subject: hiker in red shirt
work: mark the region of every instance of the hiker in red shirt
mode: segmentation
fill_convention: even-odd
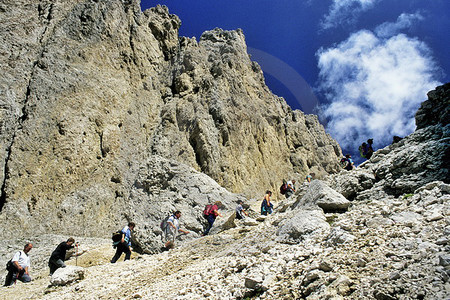
[[[222,203],[220,201],[216,201],[213,205],[207,205],[204,212],[204,217],[207,219],[208,223],[207,227],[203,234],[204,235],[208,235],[209,232],[212,227],[215,220],[217,216],[223,217],[218,210],[223,207]]]

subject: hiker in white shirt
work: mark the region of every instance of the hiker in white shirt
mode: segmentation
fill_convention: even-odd
[[[32,243],[27,243],[24,247],[23,251],[19,251],[15,254],[11,260],[11,263],[8,263],[8,273],[5,280],[5,286],[13,285],[16,281],[18,279],[23,282],[26,283],[31,281],[31,278],[29,274],[30,260],[28,253],[33,247]]]

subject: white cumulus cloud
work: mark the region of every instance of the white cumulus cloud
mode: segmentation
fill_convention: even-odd
[[[419,13],[412,14],[402,13],[398,18],[396,22],[386,22],[376,27],[375,32],[379,37],[389,37],[400,32],[401,30],[410,28],[412,26],[418,21],[421,21],[425,18]]]
[[[325,16],[321,23],[321,29],[329,29],[335,27],[339,25],[345,25],[354,23],[360,14],[372,8],[379,0],[333,0],[333,3],[330,8],[328,15]]]
[[[435,64],[430,50],[425,43],[402,34],[398,34],[387,38],[380,37],[367,30],[362,30],[353,34],[345,41],[332,48],[321,49],[317,52],[320,82],[319,87],[325,95],[330,104],[323,107],[323,115],[327,120],[327,130],[340,144],[343,149],[357,151],[358,146],[369,138],[374,138],[374,145],[377,148],[391,143],[393,135],[404,136],[414,131],[415,127],[414,115],[421,102],[426,99],[426,93],[440,84],[436,78],[441,74]]]

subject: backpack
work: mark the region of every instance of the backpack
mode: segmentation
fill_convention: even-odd
[[[13,266],[12,260],[9,260],[6,264],[6,270],[8,271],[12,271],[14,264]]]
[[[358,149],[361,157],[366,158],[366,151],[361,144]]]
[[[119,231],[113,232],[112,237],[113,244],[116,244],[120,242],[122,238],[123,233],[120,229]]]
[[[203,215],[205,218],[211,214],[212,213],[212,209],[213,205],[212,204],[208,204],[207,206],[206,204],[204,211],[203,210]]]
[[[340,161],[340,165],[344,168],[347,166],[349,161],[348,160],[346,157],[342,158]]]
[[[13,271],[17,268],[16,267],[12,261],[12,259],[10,259],[6,264],[6,270],[9,271]],[[22,251],[19,251],[19,252],[21,256]]]
[[[286,195],[287,189],[287,183],[283,183],[280,187],[280,194],[284,195],[285,193]]]
[[[171,215],[168,215],[161,221],[160,226],[161,229],[164,233],[167,227],[168,223],[169,222],[167,222]]]

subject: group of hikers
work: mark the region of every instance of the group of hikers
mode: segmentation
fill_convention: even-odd
[[[30,282],[31,278],[29,273],[30,261],[29,253],[33,246],[31,242],[27,242],[24,247],[23,250],[16,252],[11,260],[7,262],[6,268],[8,272],[5,281],[4,285],[7,286],[13,285],[17,279],[25,283]],[[66,267],[64,262],[66,258],[66,251],[75,247],[79,247],[77,242],[74,246],[75,241],[71,236],[67,241],[61,242],[51,254],[48,263],[50,270],[50,275],[52,275],[57,269]]]
[[[368,139],[367,142],[363,142],[359,147],[358,149],[361,157],[366,159],[370,159],[374,152],[373,145],[373,139]],[[340,163],[343,169],[350,171],[354,169],[355,168],[354,163],[350,154],[346,154],[340,161]]]
[[[7,264],[8,273],[5,280],[5,286],[13,285],[17,279],[25,283],[32,281],[29,273],[30,261],[29,253],[33,246],[30,242],[24,246],[23,250],[17,252]],[[125,260],[130,260],[132,249],[132,232],[137,225],[133,222],[129,222],[123,229],[114,233],[112,238],[114,247],[116,251],[110,262],[115,263],[125,253]],[[175,240],[179,232],[186,234],[191,232],[180,228],[180,224],[181,212],[177,209],[174,213],[164,219],[161,223],[163,246],[161,250],[165,251],[174,247]],[[77,246],[76,255],[78,255],[78,248],[79,244],[75,242],[74,238],[70,237],[65,241],[60,243],[51,254],[48,263],[50,271],[49,275],[53,275],[57,269],[66,267],[65,262],[67,251]],[[217,217],[224,217],[219,211],[225,206],[219,201],[214,203],[207,205],[202,213],[207,222],[205,229],[201,236],[208,235]],[[271,199],[272,195],[271,191],[267,190],[261,205],[261,215],[267,215],[272,213],[274,207]],[[284,195],[287,199],[296,192],[296,180],[284,181],[280,189],[280,194]],[[243,219],[249,216],[247,209],[242,200],[238,200],[235,212],[235,219]],[[316,174],[310,172],[305,179],[305,184],[309,184]]]

